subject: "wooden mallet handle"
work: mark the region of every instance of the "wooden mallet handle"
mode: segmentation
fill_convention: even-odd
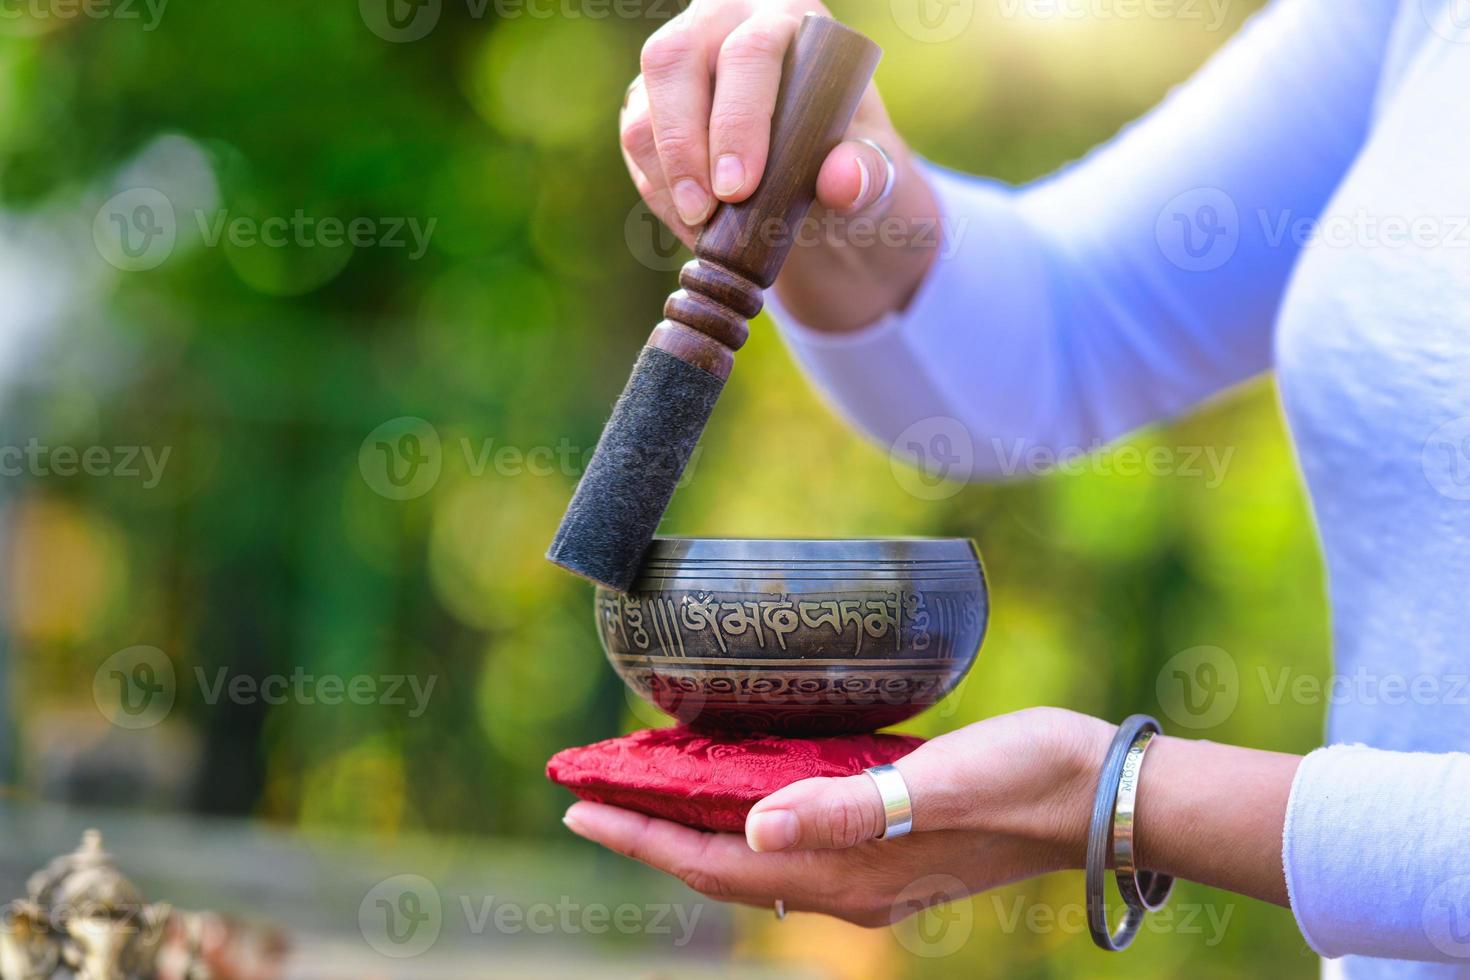
[[[665,319],[654,331],[648,344],[725,380],[730,376],[736,352],[748,339],[748,321],[762,310],[765,290],[774,283],[814,202],[819,169],[846,132],[881,57],[881,50],[870,39],[830,18],[808,14],[786,56],[781,86],[773,116],[770,154],[763,178],[755,193],[743,203],[720,205],[698,240],[694,259],[684,267],[679,278],[682,289],[670,296],[664,310]]]
[[[746,202],[719,208],[696,245],[697,258],[681,271],[682,289],[668,300],[663,321],[641,353],[548,552],[548,559],[579,575],[623,592],[633,588],[646,552],[733,367],[734,353],[748,338],[748,320],[762,310],[764,289],[774,283],[813,202],[820,166],[842,138],[871,79],[881,52],[869,40],[828,18],[808,16],[788,53],[774,118],[770,159],[760,186]]]

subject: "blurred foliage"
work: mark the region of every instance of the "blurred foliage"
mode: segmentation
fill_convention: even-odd
[[[179,704],[165,725],[196,735],[204,761],[187,807],[312,827],[558,839],[565,796],[540,775],[549,754],[651,720],[626,695],[597,650],[588,588],[540,558],[576,478],[576,467],[517,468],[514,451],[589,448],[673,280],[637,261],[623,235],[636,200],[616,149],[614,118],[653,17],[495,16],[448,2],[435,30],[413,43],[388,43],[366,28],[356,3],[170,4],[158,24],[81,18],[0,37],[0,195],[11,231],[29,229],[64,255],[68,300],[44,318],[9,386],[1,444],[170,447],[162,481],[49,476],[7,480],[6,584],[17,781],[41,785],[43,716],[90,706],[89,678],[109,653],[139,643],[165,649],[180,671]],[[1136,435],[1137,446],[1202,446],[1235,453],[1223,484],[1179,476],[1058,475],[1027,483],[968,487],[937,503],[905,493],[887,458],[823,409],[765,322],[760,323],[665,529],[674,533],[764,536],[967,535],[980,541],[994,586],[994,625],[979,665],[960,691],[913,726],[926,734],[1035,703],[1059,704],[1111,718],[1160,707],[1154,679],[1171,655],[1202,644],[1229,650],[1244,677],[1281,663],[1321,675],[1326,668],[1325,602],[1309,517],[1270,386],[1261,381],[1178,423]],[[882,3],[848,0],[833,7],[888,50],[879,78],[899,127],[933,160],[1019,182],[1042,175],[1108,137],[1200,64],[1258,2],[1231,4],[1224,30],[1187,16],[1050,20],[986,5],[959,40],[927,45],[902,34]],[[1288,913],[1187,885],[1176,900],[1230,906],[1234,916],[1218,947],[1183,929],[1147,938],[1123,961],[1098,956],[1077,930],[1007,930],[997,900],[1076,904],[1081,880],[1061,876],[974,900],[975,938],[952,958],[911,956],[895,936],[798,916],[777,931],[764,915],[743,916],[735,955],[817,965],[839,976],[1306,975],[1314,970]],[[94,213],[107,196],[140,183],[238,215],[432,220],[428,249],[212,246],[182,206],[176,251],[156,270],[119,273],[90,246]],[[190,677],[225,666],[234,673],[411,674],[440,681],[422,718],[380,705],[207,704]],[[440,436],[443,473],[429,493],[403,502],[375,493],[358,465],[364,438],[388,419],[427,419]],[[1271,703],[1261,684],[1242,683],[1238,709],[1200,736],[1300,752],[1319,742],[1320,707]]]

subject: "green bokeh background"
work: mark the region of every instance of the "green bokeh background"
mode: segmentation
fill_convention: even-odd
[[[551,753],[656,721],[626,695],[597,649],[589,588],[541,559],[576,477],[576,466],[533,472],[516,459],[542,446],[577,458],[591,444],[674,279],[653,261],[616,146],[615,118],[642,40],[674,7],[648,0],[643,17],[593,16],[608,5],[557,1],[511,17],[445,0],[437,25],[418,41],[390,43],[370,29],[371,2],[170,3],[153,29],[123,17],[0,20],[0,199],[17,242],[59,242],[65,296],[5,388],[4,444],[170,447],[163,481],[30,475],[4,480],[11,794],[250,818],[304,830],[352,830],[375,840],[491,838],[568,851],[593,874],[606,860],[567,840],[558,819],[569,798],[541,776]],[[1159,676],[1177,653],[1216,647],[1237,670],[1236,707],[1192,733],[1220,741],[1301,752],[1320,742],[1322,706],[1272,697],[1278,670],[1326,676],[1326,611],[1310,518],[1269,380],[1258,382],[1130,443],[1231,452],[1225,480],[1087,472],[919,498],[884,454],[840,423],[801,377],[768,321],[760,321],[665,528],[669,533],[764,536],[966,535],[978,539],[994,585],[994,626],[975,672],[953,697],[909,728],[927,735],[1020,707],[1052,703],[1115,719],[1137,710],[1161,712]],[[919,151],[942,164],[1020,182],[1043,175],[1109,137],[1199,66],[1260,2],[1231,2],[1218,26],[1204,3],[1096,4],[1086,17],[1048,16],[1049,4],[982,2],[959,38],[932,44],[904,33],[887,0],[846,0],[833,10],[887,49],[878,78],[897,124]],[[857,936],[822,921],[739,914],[724,955],[844,976],[1309,975],[1316,971],[1288,912],[1185,884],[1175,901],[1231,917],[1220,937],[1181,926],[1146,937],[1126,959],[1102,957],[1076,928],[1007,926],[1014,901],[1077,907],[1081,880],[1065,874],[974,900],[974,936],[953,956],[913,956],[898,933]],[[188,682],[166,723],[141,735],[107,730],[91,701],[91,677],[108,655],[138,643],[164,649],[181,672],[436,675],[439,684],[422,718],[380,706],[208,705]],[[196,191],[211,213],[433,221],[426,254],[390,247],[247,247],[201,242],[190,203]],[[93,218],[111,194],[146,184],[174,202],[180,241],[157,269],[119,272],[92,245]],[[376,493],[359,460],[368,433],[403,416],[426,420],[439,435],[441,475],[426,494],[401,502]],[[57,719],[79,732],[80,752],[107,746],[132,760],[161,753],[186,779],[132,778],[88,792],[53,776]]]

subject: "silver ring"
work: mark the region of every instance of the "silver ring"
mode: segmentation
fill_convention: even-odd
[[[898,177],[898,173],[895,161],[891,154],[876,141],[868,138],[859,138],[854,141],[869,146],[877,152],[883,160],[886,167],[886,174],[884,186],[878,198],[863,210],[870,211],[885,205],[894,195]]]
[[[774,905],[775,916],[777,920],[784,920],[786,916],[786,909],[784,900],[776,899]]]
[[[911,796],[900,771],[894,765],[883,765],[864,770],[877,787],[884,808],[885,828],[878,840],[890,840],[910,833],[913,826]]]

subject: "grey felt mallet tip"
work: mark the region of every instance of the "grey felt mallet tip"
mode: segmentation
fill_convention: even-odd
[[[645,347],[606,427],[547,555],[551,561],[585,578],[626,593],[632,585],[647,550],[722,391],[725,381],[662,350]]]

